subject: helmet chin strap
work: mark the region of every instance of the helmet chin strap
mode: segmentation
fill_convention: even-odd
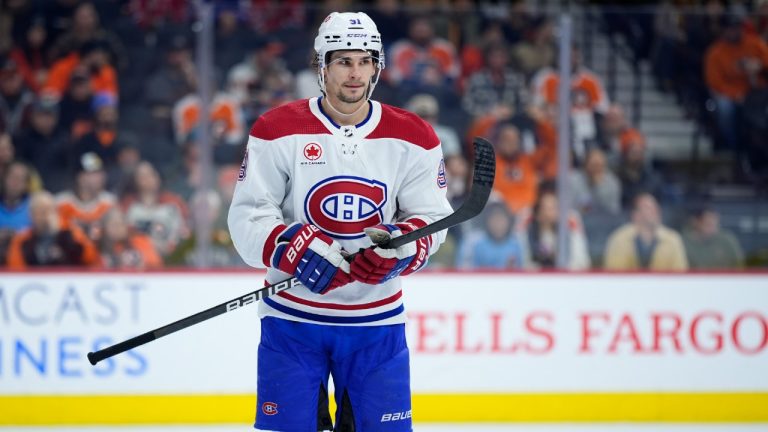
[[[336,109],[331,102],[330,98],[327,97],[327,93],[325,98],[324,98],[327,102],[327,104],[331,109],[333,111],[340,116],[345,117],[350,117],[358,113],[361,109],[367,105],[367,103],[370,99],[370,91],[367,97],[366,96],[365,102],[360,105],[356,110],[351,113],[347,114],[348,113],[343,113]]]

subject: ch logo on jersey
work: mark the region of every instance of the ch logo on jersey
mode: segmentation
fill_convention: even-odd
[[[314,161],[318,159],[322,156],[322,148],[319,143],[311,142],[304,147],[303,152],[305,158],[310,161]]]
[[[277,411],[278,406],[276,403],[270,402],[264,402],[262,405],[262,410],[263,414],[270,416],[275,415],[278,413],[278,409]]]
[[[335,238],[344,239],[360,238],[364,236],[364,228],[383,223],[383,207],[387,200],[387,185],[379,181],[352,176],[334,176],[321,181],[312,187],[305,198],[305,214],[309,222],[319,227],[322,231]]]

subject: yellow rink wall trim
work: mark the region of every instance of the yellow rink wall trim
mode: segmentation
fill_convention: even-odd
[[[413,396],[414,422],[612,422],[617,421],[658,422],[768,422],[768,393],[538,393],[534,394],[418,394]],[[52,395],[0,396],[0,425],[188,424],[252,423],[256,404],[256,395],[205,395]]]

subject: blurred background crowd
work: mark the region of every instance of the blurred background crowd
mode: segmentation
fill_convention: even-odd
[[[768,265],[768,1],[705,1],[623,2],[623,6],[587,2],[479,1],[321,1],[217,0],[215,4],[213,75],[205,78],[215,90],[210,107],[214,191],[200,192],[200,77],[195,66],[196,4],[182,0],[0,0],[0,265],[12,269],[53,266],[142,269],[195,265],[197,205],[204,202],[210,210],[212,267],[244,266],[229,240],[226,215],[250,126],[262,113],[285,102],[319,95],[316,74],[311,68],[312,42],[320,22],[332,10],[365,10],[377,24],[386,48],[386,68],[373,98],[411,110],[433,125],[444,149],[450,202],[459,205],[468,189],[472,136],[486,136],[497,146],[497,174],[493,201],[475,222],[451,229],[445,245],[429,262],[432,269],[555,269],[559,213],[567,211],[567,270],[648,270],[741,269]],[[566,184],[571,206],[560,206],[555,191],[557,172],[558,16],[567,11],[574,21],[571,72],[570,164]]]

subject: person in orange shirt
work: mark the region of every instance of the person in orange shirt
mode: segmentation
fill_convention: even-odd
[[[757,36],[745,33],[743,27],[743,19],[733,15],[726,15],[724,19],[724,27],[719,39],[709,47],[705,55],[704,66],[705,81],[716,103],[718,129],[728,149],[740,154],[740,111],[745,98],[751,89],[765,86],[765,81],[761,76],[768,68],[768,44]]]
[[[435,36],[433,25],[428,16],[418,16],[411,19],[409,27],[409,37],[394,43],[388,56],[388,64],[385,70],[387,79],[394,85],[405,83],[420,85],[425,84],[453,84],[460,74],[460,66],[459,59],[452,44],[446,40]]]
[[[154,246],[150,237],[130,228],[120,208],[112,207],[103,217],[100,224],[102,235],[99,241],[99,250],[105,268],[128,269],[135,269],[140,270],[144,269],[159,268],[163,266],[163,262]]]
[[[586,155],[587,149],[598,139],[598,126],[595,114],[605,114],[610,105],[608,97],[600,77],[582,65],[580,50],[573,46],[571,60],[571,97],[572,147],[575,160],[580,163]],[[532,78],[533,108],[547,112],[555,110],[558,104],[559,72],[552,67],[548,67],[543,69]]]
[[[92,267],[99,266],[101,262],[97,249],[94,245],[80,229],[75,226],[71,226],[58,215],[53,197],[48,191],[41,191],[32,195],[30,205],[31,227],[19,232],[12,238],[7,255],[7,265],[10,270],[23,270],[30,267],[41,266],[87,266]]]
[[[224,92],[217,92],[213,98],[209,110],[209,116],[213,131],[213,136],[217,141],[231,145],[241,145],[245,136],[244,115],[240,104],[234,97]],[[200,113],[202,105],[202,101],[197,93],[190,93],[178,101],[173,108],[172,117],[174,132],[177,142],[181,144],[189,141],[191,136],[199,132]]]
[[[103,40],[95,39],[82,44],[78,52],[74,52],[54,63],[51,68],[46,82],[42,89],[42,94],[50,95],[59,98],[65,93],[70,83],[70,78],[75,70],[85,70],[89,74],[91,87],[94,93],[105,92],[118,96],[117,72],[110,64],[109,51],[109,45]]]
[[[531,156],[524,153],[521,145],[520,130],[512,123],[501,123],[497,129],[495,142],[496,148],[496,174],[494,184],[494,191],[498,193],[514,214],[522,209],[533,205],[536,199],[539,179]]]
[[[89,152],[81,155],[78,167],[75,187],[71,190],[63,192],[57,195],[57,209],[61,218],[67,223],[78,226],[93,240],[100,238],[99,221],[107,212],[117,204],[117,199],[113,194],[105,190],[106,180],[106,174],[101,160],[95,153]]]

